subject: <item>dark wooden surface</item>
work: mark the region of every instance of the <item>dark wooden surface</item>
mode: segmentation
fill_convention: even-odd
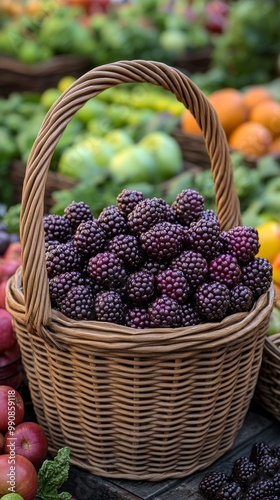
[[[213,464],[208,468],[182,479],[171,479],[155,483],[144,481],[138,481],[122,480],[102,478],[88,473],[74,466],[71,466],[68,481],[64,484],[63,491],[68,491],[77,500],[198,500],[203,500],[201,496],[198,492],[198,486],[201,479],[208,471],[212,470],[229,472],[235,459],[241,456],[249,456],[252,444],[257,441],[264,441],[271,446],[280,446],[280,423],[253,400],[249,410],[245,419],[244,425],[239,433],[231,450]],[[25,420],[31,420],[35,419],[31,403],[26,403],[26,411]]]

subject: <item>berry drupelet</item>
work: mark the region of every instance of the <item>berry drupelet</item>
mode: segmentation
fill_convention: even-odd
[[[93,220],[93,215],[89,206],[82,201],[78,202],[73,201],[65,208],[64,212],[64,216],[66,220],[67,219],[72,230],[72,232],[75,232],[78,227],[80,223],[85,222],[92,220]]]
[[[100,225],[96,219],[94,219],[89,221],[83,222],[79,225],[75,233],[74,238],[74,244],[78,251],[78,252],[88,258],[93,255],[94,255],[103,250],[104,250],[107,244],[107,237],[105,232]]]
[[[123,189],[123,190],[117,197],[117,205],[120,211],[126,216],[135,208],[137,204],[143,201],[143,193],[139,191],[133,190]]]

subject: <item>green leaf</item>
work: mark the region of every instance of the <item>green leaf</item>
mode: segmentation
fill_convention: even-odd
[[[67,492],[58,493],[58,490],[68,478],[70,463],[70,447],[62,447],[58,452],[56,457],[52,460],[45,460],[38,473],[38,483],[37,496],[44,500],[69,500],[72,495]]]

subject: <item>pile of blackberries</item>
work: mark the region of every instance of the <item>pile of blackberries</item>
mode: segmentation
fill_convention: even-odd
[[[210,500],[280,500],[280,447],[270,447],[266,442],[257,442],[252,445],[249,458],[244,456],[240,457],[234,462],[230,473],[218,472],[213,471],[206,474],[201,481],[199,487],[199,492],[203,498]]]
[[[257,230],[247,226],[237,226],[226,232],[221,230],[217,215],[213,210],[205,209],[203,196],[195,190],[187,189],[179,193],[172,204],[168,204],[161,198],[144,198],[141,192],[124,189],[117,197],[116,204],[103,209],[98,218],[94,217],[89,206],[82,202],[72,202],[64,211],[63,215],[46,215],[43,220],[45,237],[46,263],[52,307],[74,320],[93,320],[116,323],[138,329],[151,328],[175,328],[220,321],[227,315],[250,310],[257,299],[269,289],[272,279],[272,266],[267,260],[256,256],[260,248]]]

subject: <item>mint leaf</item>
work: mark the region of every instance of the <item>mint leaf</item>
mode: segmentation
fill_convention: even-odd
[[[72,495],[67,492],[58,493],[58,490],[68,478],[70,463],[70,447],[62,447],[58,452],[56,457],[52,460],[45,460],[38,473],[38,487],[36,495],[42,499],[40,500],[69,500]]]

